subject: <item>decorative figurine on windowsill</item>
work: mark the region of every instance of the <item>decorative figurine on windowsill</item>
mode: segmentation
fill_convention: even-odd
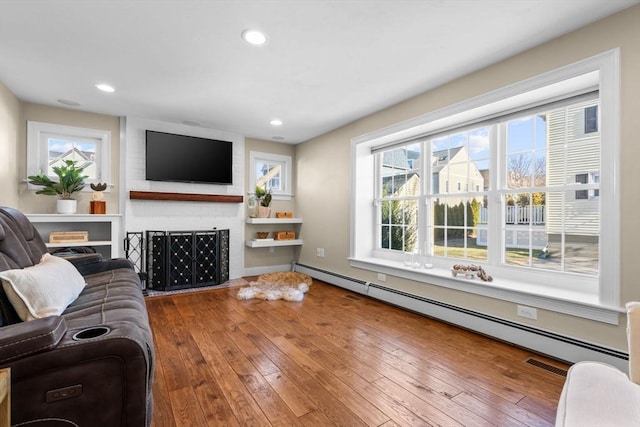
[[[104,191],[107,187],[107,183],[103,183],[93,184],[93,183],[89,185],[93,191],[91,198],[93,199],[90,202],[90,214],[106,214],[106,202],[102,199],[104,199]]]

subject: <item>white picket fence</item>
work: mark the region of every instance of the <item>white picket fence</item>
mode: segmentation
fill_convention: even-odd
[[[505,224],[527,224],[540,225],[545,224],[545,205],[527,205],[525,206],[507,206],[505,213]],[[480,216],[480,224],[484,224],[488,223],[488,209],[484,207],[481,207]]]

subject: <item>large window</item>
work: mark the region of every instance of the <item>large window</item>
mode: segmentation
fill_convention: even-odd
[[[619,232],[616,218],[618,201],[614,189],[617,173],[616,66],[610,53],[411,121],[409,127],[398,126],[390,130],[354,140],[354,202],[352,214],[352,265],[364,268],[380,269],[403,276],[489,295],[498,295],[516,301],[522,300],[513,293],[606,306],[618,306],[619,269],[616,257]],[[453,264],[477,264],[489,271],[495,279],[492,283],[451,281],[450,270]],[[376,181],[374,187],[365,183],[370,176]],[[364,220],[368,209],[372,222]],[[405,261],[412,253],[410,267]]]
[[[77,167],[84,167],[83,174],[88,176],[86,183],[105,183],[110,184],[110,132],[101,130],[89,129],[46,123],[29,121],[27,127],[27,175],[35,175],[41,172],[55,178],[53,167],[62,165],[67,160],[75,160]]]

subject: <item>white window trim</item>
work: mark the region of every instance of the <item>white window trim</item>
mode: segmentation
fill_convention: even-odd
[[[620,302],[620,251],[618,243],[620,234],[619,205],[620,114],[619,107],[619,49],[615,49],[581,61],[409,120],[352,139],[351,150],[352,165],[351,180],[352,192],[350,226],[350,259],[352,267],[366,269],[521,304],[526,304],[545,309],[612,324],[618,324],[619,314],[624,312]],[[375,199],[373,182],[374,169],[372,149],[394,146],[434,130],[467,122],[473,118],[508,111],[509,101],[526,92],[537,91],[549,101],[549,95],[539,90],[572,78],[580,84],[574,77],[599,71],[600,111],[600,137],[610,145],[601,155],[601,177],[608,178],[600,182],[601,216],[610,219],[601,223],[601,236],[615,236],[600,239],[600,282],[591,296],[585,294],[538,285],[522,283],[518,272],[491,283],[452,278],[450,271],[445,267],[406,269],[400,253],[397,259],[375,257],[375,216],[370,202]],[[533,270],[532,274],[545,274]],[[512,283],[517,285],[517,289],[510,287]]]
[[[48,156],[44,153],[48,152],[47,138],[43,135],[50,133],[75,137],[96,139],[100,140],[101,148],[100,171],[100,179],[94,180],[88,179],[84,181],[88,183],[106,182],[108,185],[105,191],[109,192],[112,185],[110,176],[111,166],[111,149],[110,145],[111,137],[111,132],[109,131],[77,127],[33,121],[27,121],[27,176],[36,175],[48,169]],[[28,183],[28,189],[37,191],[40,187]],[[82,192],[87,192],[92,191],[89,186],[85,186]]]
[[[260,152],[250,151],[250,169],[249,184],[250,182],[249,194],[254,194],[255,184],[257,180],[256,171],[256,164],[260,162],[269,163],[281,164],[282,166],[280,177],[282,189],[278,191],[273,190],[272,195],[274,200],[290,200],[293,195],[292,190],[292,160],[291,156]]]

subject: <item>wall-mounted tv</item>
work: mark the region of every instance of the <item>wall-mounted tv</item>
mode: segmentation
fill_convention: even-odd
[[[232,142],[146,130],[146,179],[154,181],[164,181],[219,184],[232,185]]]

